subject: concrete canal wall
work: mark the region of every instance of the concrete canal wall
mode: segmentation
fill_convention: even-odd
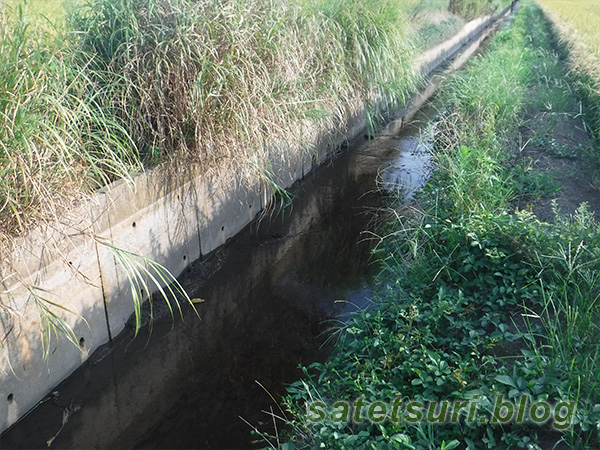
[[[213,176],[194,167],[172,172],[163,168],[136,175],[134,187],[124,182],[117,182],[97,194],[56,223],[41,226],[16,243],[0,265],[2,307],[0,317],[0,432],[7,429],[50,393],[52,389],[82,364],[100,346],[123,330],[134,311],[133,290],[137,292],[141,287],[127,277],[122,264],[144,263],[136,254],[157,262],[177,277],[194,261],[211,253],[235,235],[271,204],[276,185],[286,189],[328,158],[341,144],[363,132],[366,125],[364,109],[358,107],[348,113],[343,133],[317,129],[313,125],[303,124],[297,132],[302,145],[285,149],[285,160],[273,161],[274,183],[266,183],[257,176],[244,176],[224,170]],[[468,23],[456,36],[416,58],[416,68],[426,76],[443,63],[466,49],[478,47],[495,22],[508,13],[508,9],[497,16],[480,18]],[[408,108],[397,113],[388,131],[397,129],[433,91],[429,86]],[[74,332],[69,338],[52,330],[64,328],[67,323]],[[48,307],[55,315],[41,314]]]

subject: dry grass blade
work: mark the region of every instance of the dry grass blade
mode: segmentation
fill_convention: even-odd
[[[30,294],[30,297],[34,302],[39,315],[40,331],[40,338],[45,362],[50,354],[51,344],[53,335],[58,342],[60,336],[64,337],[77,348],[80,348],[78,339],[72,327],[63,315],[66,313],[77,315],[76,313],[62,305],[51,300],[47,297],[52,294],[45,289],[35,286],[25,285]],[[85,318],[78,316],[86,323]]]

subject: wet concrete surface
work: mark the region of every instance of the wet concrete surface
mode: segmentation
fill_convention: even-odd
[[[381,181],[392,190],[413,182],[418,184],[428,160],[419,144],[418,128],[412,127],[399,136],[381,136],[371,141],[360,140],[323,167],[318,168],[293,187],[293,204],[281,211],[265,215],[205,261],[197,261],[179,280],[191,297],[204,300],[196,305],[201,321],[185,306],[183,319],[172,319],[157,297],[153,317],[134,340],[132,326],[100,350],[34,410],[0,438],[0,448],[48,448],[47,441],[55,436],[50,448],[149,448],[246,449],[264,447],[266,443],[253,443],[250,426],[240,418],[272,435],[275,431],[271,417],[263,411],[279,411],[271,396],[279,402],[287,384],[301,378],[300,364],[306,365],[325,358],[329,349],[322,347],[331,329],[351,311],[373,303],[372,280],[378,269],[370,253],[377,241],[370,232],[378,208],[382,207]]]

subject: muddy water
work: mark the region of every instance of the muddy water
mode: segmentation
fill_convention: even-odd
[[[270,434],[275,433],[272,421],[263,411],[278,410],[271,396],[278,400],[285,394],[285,385],[301,377],[298,366],[324,358],[328,350],[322,348],[328,330],[351,311],[372,304],[374,287],[370,283],[378,268],[372,262],[371,251],[376,242],[368,232],[382,202],[381,186],[410,195],[410,186],[418,187],[429,161],[427,149],[418,127],[413,126],[400,136],[381,136],[371,141],[360,139],[326,166],[319,168],[293,187],[293,204],[280,212],[265,216],[262,221],[250,225],[228,245],[204,261],[197,261],[180,280],[191,296],[205,300],[197,305],[202,320],[197,319],[189,308],[184,311],[184,321],[167,317],[156,320],[151,331],[147,327],[133,340],[131,328],[94,354],[92,358],[32,412],[0,439],[0,448],[47,448],[47,441],[56,435],[51,448],[194,448],[199,449],[256,448],[248,426],[241,418]]]

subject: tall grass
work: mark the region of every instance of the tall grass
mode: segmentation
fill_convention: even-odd
[[[210,163],[222,157],[264,158],[266,140],[284,141],[290,138],[289,128],[300,120],[326,116],[326,125],[335,126],[357,98],[367,102],[382,95],[385,100],[402,100],[411,89],[413,80],[410,63],[411,49],[405,31],[406,25],[393,0],[336,2],[224,1],[99,0],[90,3],[70,18],[73,28],[81,32],[79,44],[87,53],[97,55],[90,69],[95,83],[101,90],[104,104],[124,121],[144,155],[159,158],[183,151],[201,161]]]
[[[187,158],[209,165],[229,161],[265,174],[266,162],[280,145],[265,145],[270,141],[289,142],[302,121],[314,121],[333,130],[360,102],[376,114],[380,109],[404,100],[414,87],[415,76],[411,67],[412,48],[410,27],[398,0],[380,0],[340,2],[308,1],[284,1],[95,0],[70,11],[66,35],[57,29],[50,33],[34,25],[20,7],[0,17],[1,111],[2,184],[0,208],[0,230],[5,235],[26,230],[35,217],[55,215],[71,198],[70,193],[84,193],[142,168],[143,163],[155,164],[163,160]]]
[[[279,150],[299,137],[293,130],[306,120],[332,130],[361,105],[367,110],[369,126],[376,127],[383,111],[406,100],[417,82],[410,63],[416,50],[415,32],[409,18],[426,11],[446,11],[448,1],[421,0],[409,2],[398,0],[293,0],[248,0],[91,0],[68,7],[65,31],[59,25],[49,33],[33,19],[43,13],[40,2],[26,2],[25,10],[13,0],[0,17],[0,43],[2,126],[0,141],[4,156],[0,163],[3,187],[0,202],[0,233],[5,236],[25,231],[36,218],[53,217],[76,197],[150,164],[189,158],[209,168],[223,163],[237,164],[241,174],[254,171],[269,178],[268,160],[287,157]]]
[[[67,207],[74,196],[119,178],[128,178],[131,171],[139,168],[136,146],[122,126],[99,105],[97,95],[90,87],[87,73],[74,62],[74,51],[56,36],[32,27],[22,15],[12,18],[0,13],[0,237],[27,230],[30,225],[40,219],[58,215],[60,210]]]

